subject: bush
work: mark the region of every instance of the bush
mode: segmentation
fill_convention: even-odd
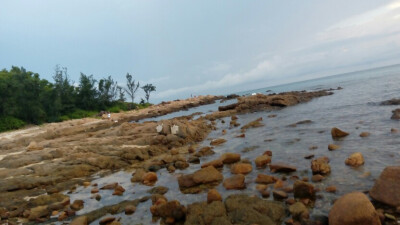
[[[6,117],[4,117],[0,118],[0,132],[3,132],[9,130],[18,129],[24,126],[25,124],[25,122],[21,120],[14,117],[8,116]]]
[[[64,121],[64,120],[73,119],[78,119],[88,117],[94,116],[95,115],[99,113],[95,111],[89,111],[78,109],[69,114],[61,116],[60,119]]]

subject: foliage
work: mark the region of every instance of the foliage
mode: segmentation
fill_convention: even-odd
[[[127,73],[126,77],[127,81],[127,88],[125,89],[126,93],[130,96],[132,105],[135,105],[133,104],[134,102],[135,94],[140,85],[139,82],[136,83],[131,74]]]
[[[148,103],[149,101],[150,93],[156,91],[156,87],[154,85],[150,84],[148,84],[144,85],[143,87],[140,87],[144,90],[145,94],[145,97]]]
[[[19,119],[9,116],[5,117],[1,117],[0,120],[0,132],[1,132],[14,129],[18,129],[24,126],[25,124],[25,122]]]

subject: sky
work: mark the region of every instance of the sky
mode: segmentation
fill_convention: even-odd
[[[123,87],[128,71],[141,84],[152,83],[158,89],[149,99],[154,102],[207,94],[226,94],[315,78],[347,72],[400,63],[400,0],[326,0],[290,1],[272,0],[268,1],[208,0],[195,1],[179,0],[84,0],[0,0],[0,69],[22,66],[28,70],[39,73],[42,78],[52,81],[55,65],[68,67],[68,73],[72,80],[78,81],[81,72],[99,79],[111,76]]]

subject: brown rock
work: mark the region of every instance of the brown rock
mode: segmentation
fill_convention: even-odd
[[[293,172],[297,170],[296,167],[281,163],[277,163],[273,164],[269,164],[270,171],[273,172]]]
[[[396,109],[391,112],[393,113],[391,119],[394,120],[400,120],[400,108]]]
[[[262,154],[265,155],[272,157],[272,151],[268,150],[267,150]]]
[[[210,142],[210,145],[215,146],[220,145],[226,142],[226,140],[221,138],[217,139],[215,139]]]
[[[231,173],[236,174],[247,174],[251,172],[252,170],[252,166],[251,164],[243,163],[237,163],[231,166]]]
[[[309,150],[314,150],[318,149],[318,146],[311,146],[310,145]]]
[[[110,183],[112,184],[108,184],[100,188],[100,189],[105,190],[110,190],[115,189],[118,185],[118,183]]]
[[[62,221],[67,218],[68,218],[68,216],[66,212],[61,212],[58,217],[58,221]]]
[[[84,182],[83,181],[83,186],[86,187],[90,186],[92,184],[88,181]]]
[[[46,206],[38,206],[34,208],[31,209],[30,212],[28,219],[31,221],[35,221],[43,217],[48,217],[50,213],[48,206],[44,205]],[[11,215],[10,215],[10,217],[15,217]],[[12,212],[11,213],[12,215]]]
[[[242,131],[247,130],[245,129],[260,127],[265,125],[259,122],[263,120],[262,119],[261,117],[257,119],[253,121],[252,121],[245,125],[241,127]]]
[[[69,224],[72,225],[87,225],[88,223],[88,218],[85,216],[81,216],[76,218]]]
[[[27,151],[33,151],[42,150],[43,148],[44,147],[38,144],[36,143],[38,142],[32,141],[27,147]]]
[[[369,194],[374,199],[378,201],[394,207],[400,206],[400,166],[390,166],[385,168],[376,181]]]
[[[261,190],[259,191],[262,197],[265,198],[269,198],[270,196],[270,191],[268,190]]]
[[[243,133],[241,134],[236,136],[236,138],[245,138],[245,134]]]
[[[276,200],[280,200],[288,198],[288,194],[287,193],[283,191],[274,190],[272,191],[274,199]]]
[[[220,193],[215,189],[212,189],[208,191],[207,198],[207,202],[210,203],[214,201],[222,201],[222,197]]]
[[[289,211],[293,218],[293,219],[297,220],[301,220],[301,218],[308,217],[309,213],[308,209],[307,208],[304,204],[300,202],[297,202],[289,206]]]
[[[320,174],[325,175],[330,173],[331,169],[329,164],[329,159],[326,157],[321,157],[311,161],[311,167],[313,174]]]
[[[313,175],[311,179],[313,183],[314,182],[319,182],[323,180],[324,178],[325,177],[319,174],[314,174],[316,175]]]
[[[212,150],[213,148],[214,147],[205,146],[207,147],[203,147],[194,155],[198,157],[212,155],[216,153]]]
[[[220,160],[221,159],[224,164],[230,164],[240,161],[241,157],[240,154],[236,153],[225,153],[221,156]]]
[[[185,161],[184,161],[179,160],[178,162],[177,160],[174,164],[175,168],[182,170],[187,168],[188,166],[189,168],[189,163],[188,163]]]
[[[339,129],[335,127],[331,129],[331,134],[333,139],[341,138],[349,135],[350,134],[346,132]]]
[[[100,192],[99,191],[99,189],[97,188],[93,188],[91,191],[92,194]]]
[[[276,177],[264,174],[258,174],[256,179],[256,183],[261,184],[268,184],[275,183],[278,179]]]
[[[106,217],[102,219],[99,221],[99,224],[102,225],[106,225],[114,221],[115,221],[116,218],[114,217]]]
[[[381,225],[381,223],[378,214],[366,195],[360,192],[353,192],[343,196],[336,201],[335,202],[329,213],[329,225]]]
[[[311,159],[314,158],[315,155],[313,154],[308,154],[310,155],[307,155],[303,158],[307,159]]]
[[[271,158],[270,157],[266,155],[261,155],[263,156],[258,156],[255,160],[256,167],[258,168],[262,168],[267,166],[267,164],[271,162]]]
[[[338,189],[334,186],[328,186],[325,190],[327,191],[325,192],[335,193],[337,190]]]
[[[117,185],[114,190],[113,195],[118,195],[119,196],[123,195],[123,194],[125,191],[126,190],[122,187],[123,186]]]
[[[329,144],[328,147],[329,150],[332,151],[339,149],[340,149],[340,146],[338,145],[333,144]]]
[[[212,166],[208,166],[210,167],[203,168],[197,171],[193,174],[193,181],[197,184],[202,184],[214,182],[223,180],[223,175],[217,170]]]
[[[315,190],[313,185],[307,182],[306,182],[298,180],[296,181],[295,182],[293,186],[294,193],[294,197],[296,198],[304,198],[315,199]]]
[[[357,152],[352,154],[345,160],[345,164],[353,167],[358,167],[364,164],[364,160],[363,155],[359,152]]]
[[[136,210],[136,206],[134,205],[128,205],[124,208],[126,209],[124,210],[126,215],[130,215],[134,213]]]
[[[215,159],[217,160],[213,160],[205,163],[201,165],[201,168],[205,168],[209,166],[214,166],[212,167],[218,168],[223,167],[223,161],[220,159]]]
[[[359,136],[362,137],[366,137],[370,136],[370,133],[368,132],[362,132],[362,134],[361,132]]]
[[[80,209],[84,208],[84,201],[82,200],[75,200],[70,206],[71,209],[77,211],[82,210]]]
[[[158,178],[157,179],[157,174],[153,172],[148,172],[144,174],[142,178],[142,183],[145,185],[151,186],[155,184],[157,182]]]
[[[398,133],[400,131],[398,129],[392,128],[391,129],[391,133]]]
[[[223,185],[227,190],[234,189],[244,189],[246,187],[245,184],[245,176],[241,174],[237,174],[229,178],[227,178],[224,180]]]

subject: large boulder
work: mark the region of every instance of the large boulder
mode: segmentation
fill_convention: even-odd
[[[345,164],[353,167],[358,167],[364,164],[364,160],[363,155],[359,152],[357,152],[352,154],[345,160]]]
[[[326,157],[322,157],[315,159],[311,161],[311,167],[313,174],[320,174],[325,175],[330,173],[331,169],[329,164],[329,159]]]
[[[331,134],[333,139],[336,139],[344,137],[349,135],[350,134],[346,132],[341,130],[338,128],[335,127],[331,129]]]
[[[224,203],[218,201],[214,201],[208,204],[205,202],[201,202],[195,203],[188,205],[186,218],[185,225],[202,225],[206,224],[215,225],[232,225],[228,218]]]
[[[366,195],[360,192],[353,192],[343,196],[336,201],[335,202],[329,213],[329,225],[381,225],[381,223],[378,214]]]
[[[372,198],[376,200],[391,206],[395,207],[400,206],[400,166],[389,166],[384,169],[380,176],[375,182],[373,187],[369,193]]]
[[[199,170],[192,174],[189,174],[178,177],[178,183],[181,190],[187,188],[189,188],[197,186],[203,184],[207,184],[222,181],[223,177],[223,175],[217,170],[212,166],[208,166],[210,167],[203,168]]]

